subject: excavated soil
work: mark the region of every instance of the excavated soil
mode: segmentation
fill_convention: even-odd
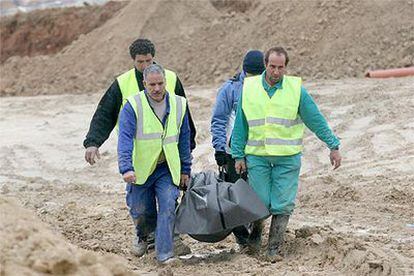
[[[190,1],[132,1],[102,25],[77,39],[57,53],[30,57],[13,56],[0,65],[1,74],[0,87],[0,144],[0,275],[268,275],[414,275],[414,169],[414,112],[413,77],[381,80],[359,78],[368,68],[387,68],[413,65],[414,1],[349,1],[236,1],[232,0]],[[305,76],[304,86],[309,90],[342,143],[343,166],[332,172],[326,147],[311,133],[306,133],[297,206],[289,224],[285,242],[282,248],[283,260],[274,264],[240,253],[232,236],[217,244],[200,243],[185,235],[184,240],[194,252],[170,267],[157,266],[152,249],[146,257],[138,259],[130,253],[133,229],[125,203],[125,186],[118,173],[115,134],[101,148],[101,159],[93,167],[85,163],[82,142],[102,92],[117,74],[132,66],[127,47],[137,37],[149,37],[157,46],[156,60],[177,71],[184,83],[198,132],[193,171],[216,169],[209,130],[211,111],[219,83],[237,71],[244,52],[250,48],[265,49],[274,45],[285,45],[291,55],[290,72]]]
[[[185,85],[217,84],[229,77],[239,68],[242,57],[249,48],[265,49],[278,44],[286,47],[291,56],[290,73],[299,74],[309,79],[359,77],[364,76],[365,70],[409,66],[413,66],[414,38],[414,0],[390,0],[365,1],[348,0],[336,1],[319,0],[311,1],[255,1],[207,0],[189,1],[144,0],[132,1],[117,14],[100,27],[78,39],[53,56],[13,57],[1,66],[0,95],[29,95],[71,93],[82,94],[101,91],[113,81],[114,77],[132,66],[128,51],[129,44],[138,37],[150,38],[157,46],[157,61],[177,72]]]
[[[80,8],[75,7],[62,9],[52,9],[35,11],[30,13],[20,13],[14,16],[9,16],[0,20],[0,35],[1,39],[0,56],[0,63],[2,63],[12,56],[18,56],[22,57],[26,56],[47,55],[55,54],[74,41],[81,35],[89,32],[102,25],[122,8],[127,4],[124,2],[109,2],[103,6],[87,6]]]
[[[126,261],[118,256],[107,254],[103,255],[83,250],[69,243],[59,234],[54,233],[53,231],[38,219],[34,213],[24,209],[14,199],[0,195],[0,206],[2,214],[0,224],[0,237],[2,241],[1,251],[1,275],[134,275],[128,269]]]

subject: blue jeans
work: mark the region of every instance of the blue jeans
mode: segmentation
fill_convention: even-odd
[[[167,163],[159,164],[143,185],[131,184],[127,184],[126,189],[126,202],[131,216],[133,220],[137,221],[136,226],[136,233],[139,238],[144,239],[155,229],[155,247],[157,259],[163,261],[173,257],[174,251],[173,230],[175,219],[175,207],[176,201],[179,195],[179,190],[177,186],[173,184],[172,178]],[[158,213],[157,208],[156,201],[158,204]]]

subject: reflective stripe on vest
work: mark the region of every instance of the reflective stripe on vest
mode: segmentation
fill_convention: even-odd
[[[250,120],[248,121],[248,125],[252,127],[254,126],[258,126],[265,125],[265,123],[272,124],[276,124],[283,125],[287,127],[289,127],[303,123],[301,119],[299,118],[292,120],[282,118],[268,117],[265,119],[260,119]]]
[[[181,164],[179,155],[178,144],[179,133],[183,120],[186,107],[186,100],[179,96],[169,94],[169,100],[170,112],[168,116],[165,128],[162,125],[160,121],[156,116],[150,106],[144,92],[140,92],[135,96],[128,99],[135,112],[137,120],[136,130],[136,134],[134,138],[133,163],[136,174],[136,184],[144,184],[148,178],[154,171],[157,165],[158,158],[163,150],[174,184],[178,185],[180,180],[181,170]]]
[[[274,138],[267,138],[264,140],[249,140],[247,141],[247,145],[251,146],[255,146],[274,145],[301,145],[303,140],[303,139],[290,140],[286,140]]]
[[[128,98],[135,95],[139,93],[139,88],[135,72],[135,68],[133,68],[128,71],[124,73],[117,77],[118,84],[122,95],[122,101],[121,106],[119,111],[120,113],[126,102]],[[177,81],[177,75],[172,71],[165,69],[166,89],[171,95],[175,94],[175,88]],[[119,128],[118,121],[117,123],[117,129]]]
[[[298,114],[301,90],[301,78],[290,76],[284,76],[283,80],[282,87],[276,91],[274,95],[270,98],[262,85],[262,75],[246,78],[243,85],[242,108],[249,126],[248,139],[245,149],[245,153],[260,156],[286,156],[296,154],[302,151],[304,127],[303,123]]]
[[[138,111],[137,118],[136,139],[148,140],[161,138],[163,133],[161,132],[144,134],[144,124],[143,120],[144,116],[143,112],[141,96],[137,95],[134,98],[137,107],[141,107],[142,108],[137,108],[137,113]],[[183,117],[183,111],[180,97],[174,97],[176,102],[176,125],[178,126],[182,125],[180,123]],[[166,137],[163,142],[163,144],[166,144],[171,143],[177,141],[178,143],[178,135],[175,135],[170,137]],[[172,97],[170,94],[170,98]],[[168,116],[171,116],[171,112],[170,115]],[[171,104],[170,107],[171,109]]]

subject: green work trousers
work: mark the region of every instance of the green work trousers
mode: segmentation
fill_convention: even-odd
[[[246,155],[249,184],[267,207],[272,215],[290,215],[293,211],[295,206],[295,202],[298,186],[298,182],[301,163],[301,153],[291,156],[264,156]]]

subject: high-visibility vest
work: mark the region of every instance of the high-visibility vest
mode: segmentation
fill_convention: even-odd
[[[263,87],[262,82],[262,75],[251,77],[244,79],[242,95],[242,109],[248,122],[248,138],[245,150],[245,154],[261,156],[290,156],[301,152],[303,147],[304,125],[298,114],[301,91],[302,78],[291,76],[284,76],[281,88],[276,91],[274,95],[270,98],[268,94]]]
[[[144,184],[148,178],[154,171],[157,165],[158,158],[163,150],[175,186],[179,185],[181,173],[181,164],[178,147],[179,132],[181,127],[186,109],[186,102],[185,98],[172,94],[168,94],[170,110],[165,128],[155,114],[150,106],[144,91],[127,99],[135,111],[137,122],[136,133],[134,139],[134,146],[132,159],[136,177],[136,184]]]
[[[120,111],[121,111],[127,100],[130,96],[134,96],[139,92],[139,88],[135,73],[135,68],[132,69],[124,73],[117,77],[118,84],[120,88],[122,96],[122,103]],[[175,88],[177,80],[177,75],[172,71],[164,69],[165,73],[166,83],[166,89],[171,95],[175,94]]]
[[[118,84],[122,95],[122,103],[119,112],[120,113],[126,102],[128,98],[135,95],[139,92],[139,88],[135,73],[135,68],[132,69],[124,73],[117,77]],[[177,81],[177,75],[172,71],[164,69],[165,73],[166,83],[166,89],[171,95],[175,95],[175,88]],[[119,116],[116,127],[117,131],[119,128]]]

